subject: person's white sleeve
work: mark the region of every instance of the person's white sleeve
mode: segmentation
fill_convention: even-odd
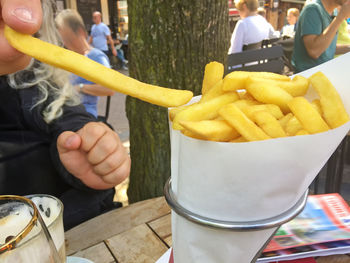
[[[243,46],[244,28],[244,24],[241,23],[241,19],[240,21],[238,21],[232,34],[231,40],[231,44],[228,53],[229,54],[235,53],[242,52]]]
[[[279,38],[280,37],[280,33],[279,31],[275,31],[273,27],[270,23],[268,23],[269,27],[269,38],[271,39],[275,38]]]

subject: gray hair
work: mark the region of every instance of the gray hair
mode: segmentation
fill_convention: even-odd
[[[86,31],[84,23],[82,18],[79,13],[75,10],[71,9],[65,9],[58,13],[55,20],[57,27],[60,28],[67,26],[76,34],[79,30],[83,30],[86,34]]]
[[[49,123],[58,118],[63,114],[62,106],[65,105],[73,106],[80,103],[80,99],[77,92],[70,83],[69,78],[69,73],[65,71],[43,63],[34,63],[33,58],[31,62],[24,70],[8,75],[8,81],[10,86],[16,89],[22,89],[37,86],[40,92],[40,97],[33,108],[46,101],[49,97],[53,97],[53,101],[49,103],[42,113],[46,122]],[[53,0],[42,0],[43,16],[43,21],[41,27],[36,36],[42,40],[59,46],[63,46],[61,39],[55,25],[53,6],[54,5]],[[28,73],[31,72],[35,77],[28,79]]]

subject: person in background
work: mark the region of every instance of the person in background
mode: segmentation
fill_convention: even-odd
[[[92,47],[87,40],[87,34],[82,17],[81,17],[77,11],[70,9],[65,9],[57,14],[55,21],[65,47],[69,49],[85,56],[109,68],[111,67],[107,55],[100,50]],[[97,107],[99,96],[112,96],[115,92],[98,84],[95,84],[79,76],[73,75],[71,81],[74,86],[81,94],[82,102],[88,112],[92,114],[94,117],[98,117],[98,109]]]
[[[350,45],[350,35],[349,33],[347,20],[343,20],[339,27],[338,31],[337,44],[338,45]],[[338,10],[339,12],[339,7]]]
[[[292,62],[295,72],[300,72],[318,65],[330,60],[333,59],[335,54],[342,54],[350,51],[350,45],[337,45],[337,32],[342,22],[350,16],[350,0],[316,0],[304,6],[299,18],[294,40],[294,49],[292,57]],[[337,16],[333,16],[333,10],[340,6],[340,10]]]
[[[116,207],[113,201],[115,191],[114,187],[129,176],[131,161],[117,134],[104,124],[95,121],[94,117],[86,112],[75,89],[70,85],[68,73],[64,71],[37,61],[11,47],[5,38],[3,29],[5,24],[18,31],[25,34],[36,34],[41,39],[56,45],[62,45],[53,18],[53,1],[27,0],[1,0],[0,5],[1,12],[0,23],[0,83],[0,194],[26,195],[39,193],[52,195],[57,197],[64,203],[64,224],[66,230],[82,222]]]
[[[260,15],[266,19],[266,11],[264,7],[259,7],[257,10],[257,14]]]
[[[287,20],[288,24],[283,27],[281,33],[282,37],[286,37],[293,38],[295,34],[297,23],[299,17],[300,11],[299,13],[299,9],[295,8],[289,8],[287,11]]]
[[[279,32],[275,31],[271,25],[267,22],[265,18],[257,14],[258,2],[257,0],[236,0],[235,3],[237,9],[238,9],[241,19],[237,23],[231,37],[231,44],[228,53],[229,54],[241,52],[243,49],[243,45],[246,45],[259,42],[265,39],[274,38],[279,37]]]
[[[96,11],[93,14],[93,20],[94,24],[91,28],[91,33],[89,37],[88,42],[90,44],[94,47],[101,50],[102,51],[108,56],[110,56],[108,48],[108,44],[109,42],[110,46],[113,56],[117,56],[117,53],[115,48],[113,39],[112,39],[110,30],[107,25],[105,25],[102,21],[102,16],[100,12]]]

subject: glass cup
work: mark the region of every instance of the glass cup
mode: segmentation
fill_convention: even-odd
[[[5,263],[15,262],[18,263],[60,263],[65,262],[65,256],[64,235],[62,215],[63,211],[63,204],[57,199],[47,195],[34,195],[26,197],[6,195],[7,196],[0,196],[0,262]],[[47,228],[43,219],[46,216]],[[50,233],[56,238],[54,242]],[[58,250],[55,244],[57,244]]]

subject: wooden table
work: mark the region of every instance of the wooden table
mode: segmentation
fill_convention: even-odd
[[[73,255],[83,257],[91,260],[96,263],[154,263],[166,252],[171,245],[171,222],[170,209],[165,201],[164,197],[160,197],[136,203],[113,211],[112,211],[90,220],[70,230],[65,233],[67,250],[67,255]],[[317,263],[350,263],[350,255],[335,255],[337,256],[317,257]]]

